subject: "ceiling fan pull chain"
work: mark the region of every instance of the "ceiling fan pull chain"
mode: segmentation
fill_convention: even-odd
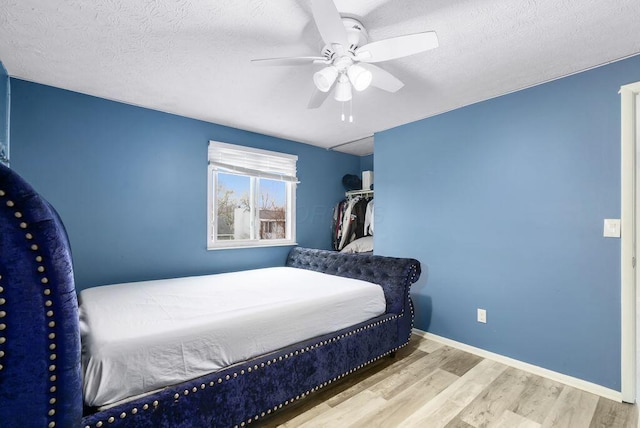
[[[350,113],[349,118],[349,122],[352,123],[353,123],[352,105],[352,99],[350,99],[349,102],[349,111]]]
[[[346,103],[342,102],[341,105],[342,112],[341,113],[341,120],[344,121],[345,121],[344,104]]]

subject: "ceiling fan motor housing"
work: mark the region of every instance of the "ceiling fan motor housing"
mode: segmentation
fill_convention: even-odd
[[[336,52],[336,45],[325,45],[322,51],[322,55],[326,57],[329,60],[333,60],[336,54],[339,55],[343,55],[348,52],[354,55],[357,48],[363,46],[368,43],[368,33],[362,23],[356,19],[343,17],[341,19],[347,33],[347,40],[350,46],[343,46],[342,48],[343,52]]]
[[[355,50],[355,48],[362,46],[368,43],[368,34],[365,28],[361,22],[353,18],[349,18],[343,17],[342,22],[347,32],[347,38],[350,45],[348,48],[350,50]]]

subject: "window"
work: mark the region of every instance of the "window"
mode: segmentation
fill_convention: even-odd
[[[295,210],[296,170],[297,156],[217,142],[210,140],[208,152],[209,165],[208,172],[208,248],[211,249],[295,244]]]

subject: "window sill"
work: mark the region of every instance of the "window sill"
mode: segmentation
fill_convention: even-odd
[[[232,244],[227,242],[214,245],[208,245],[206,250],[227,250],[231,249],[254,248],[274,247],[289,246],[298,246],[297,242],[291,241],[279,241],[277,242],[239,242]]]

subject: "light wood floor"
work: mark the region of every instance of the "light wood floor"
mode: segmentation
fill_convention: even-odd
[[[395,358],[385,358],[299,402],[296,406],[284,410],[261,422],[261,427],[385,427],[467,428],[474,427],[534,428],[539,427],[609,427],[636,428],[638,424],[638,406],[615,402],[556,382],[413,335],[409,345],[402,349]]]

